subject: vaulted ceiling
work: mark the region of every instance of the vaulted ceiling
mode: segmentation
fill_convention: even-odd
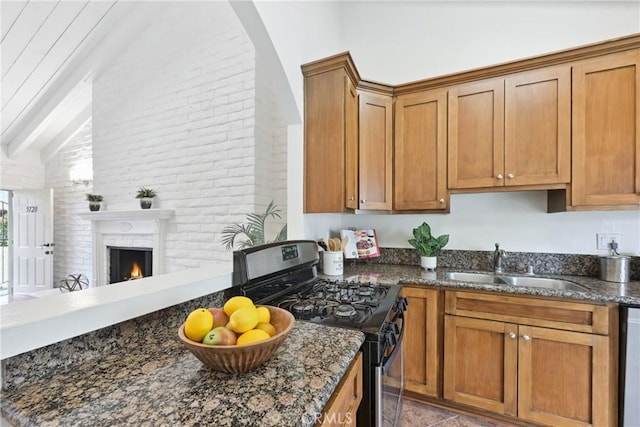
[[[91,88],[93,78],[119,50],[126,48],[127,41],[143,30],[150,17],[145,15],[141,2],[133,2],[106,0],[55,1],[45,0],[2,0],[0,4],[0,67],[1,71],[0,90],[1,105],[0,126],[2,148],[10,159],[26,149],[39,150],[44,162],[58,151],[91,118]]]

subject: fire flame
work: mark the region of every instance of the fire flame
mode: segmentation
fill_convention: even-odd
[[[130,276],[130,280],[139,279],[144,277],[142,271],[142,270],[137,263],[138,262],[134,262],[131,271]]]

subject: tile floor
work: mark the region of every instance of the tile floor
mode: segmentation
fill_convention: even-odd
[[[401,417],[397,427],[428,427],[432,426],[443,427],[506,427],[511,426],[511,424],[495,422],[469,416],[445,409],[421,403],[404,398],[403,403]]]

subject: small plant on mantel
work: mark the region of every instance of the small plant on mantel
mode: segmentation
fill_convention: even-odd
[[[89,201],[89,207],[90,211],[99,211],[101,206],[101,203],[103,199],[103,195],[91,194],[86,194],[86,200]]]
[[[421,257],[421,266],[427,270],[434,270],[437,265],[437,255],[449,241],[449,235],[442,235],[436,238],[432,235],[430,226],[425,221],[418,227],[413,229],[413,234],[414,238],[408,241],[417,251],[419,256]]]
[[[147,188],[145,187],[141,187],[136,194],[136,198],[140,200],[140,205],[142,209],[150,209],[152,205],[153,200],[156,196],[156,192],[152,189]]]

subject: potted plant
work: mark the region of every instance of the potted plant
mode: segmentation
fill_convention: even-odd
[[[140,205],[142,209],[150,209],[152,205],[153,200],[156,196],[155,191],[149,188],[141,187],[136,194],[136,198],[140,199]]]
[[[442,235],[436,238],[437,237],[432,236],[430,227],[425,221],[418,227],[413,229],[413,234],[414,238],[408,241],[417,251],[421,259],[421,266],[426,270],[434,270],[437,265],[437,255],[449,241],[449,235]]]
[[[101,203],[103,199],[103,195],[91,194],[86,194],[86,200],[89,201],[89,207],[90,211],[99,211],[101,206]]]
[[[238,242],[239,249],[270,243],[265,240],[265,223],[268,217],[280,218],[280,211],[276,206],[272,200],[266,209],[264,213],[252,213],[246,215],[248,224],[232,224],[225,227],[222,231],[222,242],[229,251],[233,249],[235,240],[241,235],[245,235],[245,240]],[[287,226],[285,224],[272,242],[284,241],[287,236]]]

